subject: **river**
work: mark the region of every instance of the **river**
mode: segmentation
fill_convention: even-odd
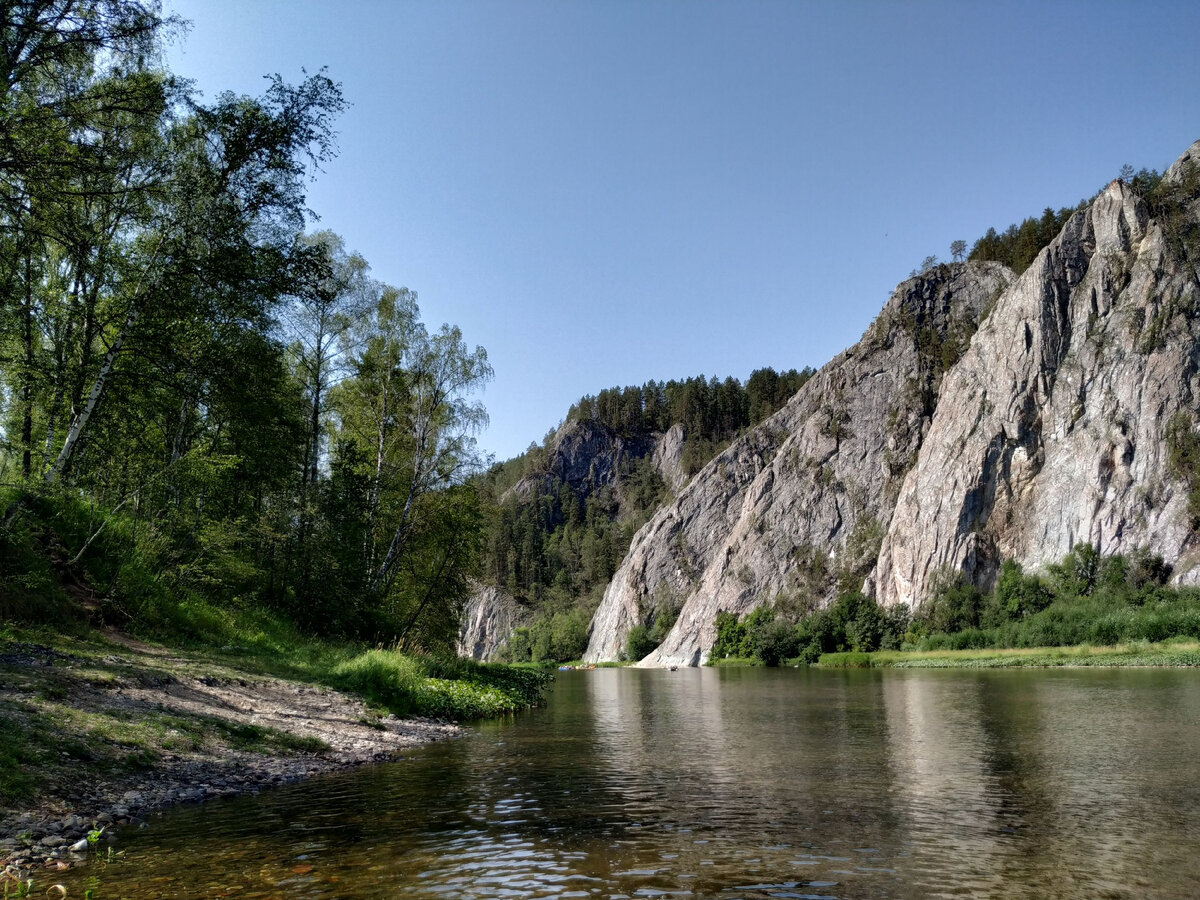
[[[117,898],[184,897],[293,898],[839,898],[1181,898],[1200,891],[1200,674],[1192,670],[770,670],[758,669],[602,670],[561,673],[545,707],[502,721],[481,724],[462,739],[421,748],[392,763],[343,773],[259,795],[177,809],[152,818],[147,828],[122,835],[119,857],[57,876],[72,897]]]

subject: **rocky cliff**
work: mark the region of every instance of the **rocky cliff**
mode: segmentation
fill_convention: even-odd
[[[548,447],[545,470],[521,480],[513,489],[522,500],[532,496],[539,490],[554,491],[557,484],[567,484],[580,496],[589,496],[617,482],[623,466],[630,460],[643,457],[653,452],[655,445],[654,437],[642,436],[630,439],[623,437],[601,423],[593,420],[571,421],[561,424]]]
[[[1170,466],[1170,429],[1195,436],[1200,388],[1200,210],[1196,205],[1200,141],[1168,171],[1153,209],[1126,184],[1115,181],[1077,214],[1018,280],[1000,264],[940,266],[900,285],[860,343],[829,362],[779,413],[746,434],[704,468],[638,533],[594,617],[586,660],[616,659],[630,629],[666,598],[680,610],[675,627],[643,665],[699,664],[715,639],[713,620],[719,610],[742,614],[779,596],[806,603],[828,601],[838,588],[861,585],[883,603],[921,603],[933,572],[947,567],[988,588],[1006,556],[1034,568],[1061,557],[1078,541],[1090,541],[1106,554],[1147,546],[1174,566],[1177,580],[1196,581],[1200,566],[1188,503],[1189,477]]]
[[[997,304],[962,359],[946,377],[940,401],[916,464],[904,481],[872,580],[880,603],[920,603],[935,569],[960,570],[981,587],[990,588],[1001,560],[1013,557],[1029,568],[1060,559],[1077,541],[1089,542],[1106,555],[1149,546],[1175,566],[1177,580],[1196,581],[1195,541],[1187,508],[1187,488],[1169,466],[1167,430],[1174,420],[1194,425],[1199,391],[1200,284],[1185,236],[1197,221],[1194,194],[1183,183],[1188,162],[1200,157],[1200,141],[1164,176],[1177,208],[1163,210],[1163,222],[1152,219],[1146,202],[1121,181],[1112,182],[1085,211],[1078,212]]]
[[[457,649],[458,655],[482,661],[494,661],[509,636],[528,619],[528,611],[513,598],[490,584],[475,583],[463,614]]]
[[[916,455],[934,409],[943,373],[963,353],[985,310],[1012,280],[1012,273],[998,263],[942,265],[901,284],[861,341],[822,368],[783,409],[750,431],[709,463],[639,532],[594,617],[586,660],[616,659],[630,629],[666,600],[680,611],[675,626],[645,665],[699,664],[716,636],[711,623],[719,610],[743,613],[783,592],[817,603],[832,596],[839,578],[863,578],[873,563],[904,475]]]

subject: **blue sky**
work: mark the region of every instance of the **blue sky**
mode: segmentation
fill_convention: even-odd
[[[417,291],[426,324],[458,323],[469,343],[486,347],[497,376],[482,395],[492,418],[480,446],[504,460],[544,437],[579,396],[607,387],[702,374],[746,378],[754,368],[818,366],[858,339],[896,285],[929,253],[948,259],[950,243],[1085,198],[1117,175],[1122,163],[1165,169],[1200,133],[1200,4],[1085,2],[609,2],[165,0],[166,9],[193,22],[190,31],[170,50],[169,66],[210,97],[223,90],[258,94],[270,72],[293,82],[325,66],[353,105],[338,123],[340,153],[310,187],[309,206],[371,264],[375,278]]]

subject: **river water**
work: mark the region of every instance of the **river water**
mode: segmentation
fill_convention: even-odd
[[[773,670],[755,669],[603,670],[561,673],[545,707],[504,721],[484,723],[462,739],[421,748],[397,762],[344,773],[259,795],[178,809],[153,818],[148,828],[121,836],[121,857],[67,873],[68,896],[104,898],[195,897],[282,898],[859,898],[993,897],[1172,898],[1200,896],[1200,673],[1188,670]]]

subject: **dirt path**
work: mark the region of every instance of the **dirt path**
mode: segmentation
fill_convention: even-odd
[[[0,867],[12,881],[37,868],[66,866],[90,852],[87,834],[105,828],[95,845],[111,839],[120,828],[140,824],[147,813],[177,803],[243,793],[393,756],[406,748],[458,735],[459,727],[445,722],[379,717],[357,699],[330,689],[245,672],[196,656],[179,655],[111,633],[108,645],[67,651],[30,643],[0,643],[0,725],[17,762],[16,771],[3,774],[5,794],[22,798],[0,810]]]

